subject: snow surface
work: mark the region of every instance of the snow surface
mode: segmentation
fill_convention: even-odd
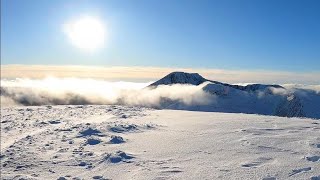
[[[314,119],[290,118],[244,114],[236,114],[174,110],[157,110],[146,108],[109,105],[87,105],[71,106],[58,106],[9,107],[1,109],[1,179],[145,179],[261,179],[265,180],[284,179],[305,179],[318,180],[320,176],[320,121]]]

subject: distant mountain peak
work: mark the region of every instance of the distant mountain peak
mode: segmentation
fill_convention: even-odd
[[[208,81],[208,80],[204,78],[200,75],[197,73],[189,73],[176,71],[169,74],[157,81],[148,86],[150,87],[154,87],[159,85],[163,85],[180,84],[185,84],[198,85]]]

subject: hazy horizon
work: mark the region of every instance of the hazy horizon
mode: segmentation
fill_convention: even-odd
[[[319,85],[320,79],[320,72],[302,72],[298,73],[294,72],[277,71],[273,71],[255,70],[257,71],[215,69],[195,68],[180,68],[158,67],[136,67],[114,66],[110,67],[106,66],[94,66],[60,65],[61,66],[53,65],[1,65],[1,78],[31,78],[40,79],[49,77],[64,78],[86,78],[99,79],[113,81],[146,82],[155,81],[172,72],[179,71],[193,73],[198,73],[208,79],[232,84],[251,83],[284,84],[294,84],[315,85]]]

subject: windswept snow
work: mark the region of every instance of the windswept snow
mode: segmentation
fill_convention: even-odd
[[[79,105],[81,106],[50,106],[1,108],[1,179],[123,179],[261,179],[265,180],[284,179],[306,179],[317,180],[320,176],[320,121],[313,119],[286,118],[280,117],[243,114],[236,114],[174,110],[157,110],[146,108],[119,106]]]

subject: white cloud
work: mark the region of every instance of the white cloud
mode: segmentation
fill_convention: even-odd
[[[283,84],[284,87],[290,89],[296,88],[301,89],[313,90],[317,92],[318,93],[320,93],[320,85],[314,85],[298,84]]]
[[[144,88],[150,83],[115,82],[111,82],[100,80],[69,78],[47,78],[40,80],[23,79],[11,80],[1,80],[1,98],[3,100],[1,105],[6,106],[15,104],[30,105],[46,105],[69,104],[114,104],[137,105],[151,107],[160,107],[163,100],[178,101],[187,105],[208,104],[213,98],[213,96],[203,91],[201,86],[183,85],[161,86],[155,89]]]

